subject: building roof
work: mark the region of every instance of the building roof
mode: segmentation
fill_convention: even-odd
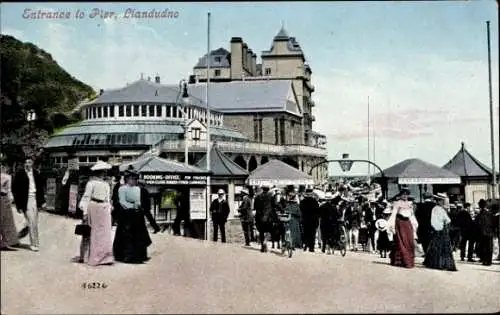
[[[72,146],[114,146],[127,145],[150,146],[156,144],[162,140],[177,140],[184,136],[184,128],[178,123],[166,121],[122,120],[114,121],[110,120],[108,121],[85,121],[79,124],[68,127],[51,137],[45,147],[50,148]],[[211,127],[211,134],[215,140],[219,139],[223,139],[235,141],[244,141],[248,138],[236,130],[222,127]]]
[[[250,81],[241,81],[221,82],[210,84],[209,97],[211,110],[224,113],[242,113],[259,111],[266,112],[287,111],[287,101],[292,89],[292,80],[254,80]],[[178,86],[160,84],[146,80],[141,79],[120,89],[106,91],[92,102],[88,105],[115,103],[168,103],[173,104],[178,102],[179,90]],[[189,104],[206,108],[204,101],[206,88],[206,83],[188,84]],[[293,113],[300,115],[297,111]]]
[[[458,175],[448,170],[446,170],[437,166],[419,159],[407,159],[392,166],[388,168],[383,171],[385,176],[389,178],[408,179],[445,179],[451,181],[460,183],[460,179]],[[381,176],[378,173],[377,176]],[[419,182],[414,182],[417,184]]]
[[[464,143],[462,142],[461,148],[450,161],[443,166],[443,168],[453,172],[463,177],[488,177],[493,174],[492,170],[484,164],[478,160],[471,154],[467,150]]]
[[[215,176],[228,177],[246,177],[250,174],[246,170],[242,168],[228,157],[224,153],[220,151],[215,142],[211,149],[210,154],[210,169],[211,173]],[[207,167],[206,155],[195,165],[201,169],[206,169]]]
[[[211,108],[223,113],[252,113],[257,111],[262,112],[274,112],[287,111],[287,104],[288,98],[293,89],[291,80],[253,80],[251,81],[242,81],[220,82],[211,84],[209,90],[209,99]],[[206,83],[198,83],[188,85],[188,92],[192,95],[198,98],[204,98],[206,87]],[[301,114],[297,111],[290,111],[297,115]]]
[[[141,79],[122,88],[111,90],[105,90],[102,95],[98,96],[93,102],[89,102],[90,105],[96,104],[117,103],[161,103],[163,104],[168,103],[173,104],[179,102],[179,87],[175,85],[166,85],[147,80]],[[202,99],[190,98],[190,103],[191,105],[204,107],[204,103]]]
[[[184,164],[176,161],[164,159],[154,155],[147,155],[143,156],[136,160],[131,162],[121,164],[119,168],[123,173],[131,164],[135,170],[141,173],[177,173],[195,173],[200,174],[207,173],[206,171],[194,166]]]
[[[287,40],[289,37],[287,32],[284,28],[284,26],[282,26],[278,33],[274,38],[274,40]]]
[[[313,178],[309,175],[279,160],[269,160],[268,162],[256,168],[250,175],[247,180],[249,185],[274,185],[278,186],[293,185],[310,185],[314,184]]]
[[[219,48],[219,49],[211,51],[210,54],[210,67],[213,68],[230,68],[231,64],[230,63],[230,52],[223,48]],[[207,66],[207,54],[204,55],[204,56],[200,58],[194,68],[206,68]],[[219,61],[215,60],[218,59],[215,57],[221,57]]]
[[[262,56],[269,56],[273,55],[272,52],[274,48],[275,42],[276,41],[287,41],[287,47],[288,51],[285,55],[295,55],[304,57],[304,54],[301,47],[299,43],[297,42],[295,37],[289,37],[287,32],[286,31],[283,26],[282,27],[278,33],[273,39],[273,43],[272,41],[271,47],[268,51],[264,51],[262,52]]]

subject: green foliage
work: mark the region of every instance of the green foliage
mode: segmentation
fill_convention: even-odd
[[[80,112],[73,112],[77,105],[84,100],[96,95],[95,91],[89,86],[76,79],[59,66],[52,56],[32,43],[24,43],[11,36],[5,35],[0,35],[1,95],[0,94],[1,108],[0,112],[2,131],[1,138],[2,150],[9,162],[19,159],[22,154],[37,152],[46,142],[50,133],[57,129],[82,119]],[[36,115],[36,120],[29,122],[26,115],[30,111],[34,111]]]

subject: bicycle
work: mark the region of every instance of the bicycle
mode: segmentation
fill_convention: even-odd
[[[289,257],[290,259],[293,255],[293,251],[294,251],[289,221],[290,223],[290,214],[285,214],[283,215],[279,215],[279,220],[283,223],[284,227],[284,232],[281,237],[281,252],[283,256],[287,251]]]

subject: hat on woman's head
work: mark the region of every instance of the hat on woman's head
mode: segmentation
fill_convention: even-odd
[[[126,177],[138,177],[139,175],[139,174],[132,165],[129,165],[127,169],[125,170],[124,175]]]
[[[97,171],[108,170],[112,168],[113,167],[109,164],[101,160],[98,161],[98,162],[91,167],[91,171]]]
[[[383,214],[391,214],[392,212],[392,210],[390,206],[388,206],[383,210]]]
[[[411,193],[409,188],[407,187],[409,186],[404,185],[406,186],[402,186],[400,190],[399,195],[401,195],[405,194],[410,195]]]
[[[442,200],[448,199],[448,197],[446,193],[436,193],[438,194],[434,195],[434,198]]]
[[[387,228],[388,223],[387,220],[383,219],[378,219],[375,223],[375,227],[380,231],[385,231]]]
[[[330,200],[334,198],[333,194],[331,194],[333,193],[329,191],[325,193],[324,199],[326,200]]]

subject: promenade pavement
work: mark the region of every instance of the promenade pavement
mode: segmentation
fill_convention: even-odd
[[[171,236],[167,233],[152,235],[153,244],[149,249],[150,261],[142,265],[130,265],[118,263],[112,266],[91,267],[83,264],[70,263],[70,259],[78,254],[79,238],[73,234],[76,220],[40,212],[40,253],[23,249],[1,252],[1,314],[33,314],[164,313],[406,313],[431,313],[496,312],[500,310],[500,265],[485,266],[457,261],[459,272],[432,271],[421,266],[422,258],[417,258],[417,268],[407,269],[390,266],[387,260],[372,254],[347,252],[346,257],[299,251],[290,259],[282,256],[276,250],[268,253],[260,253],[257,246],[246,248],[237,244],[223,244]],[[90,282],[106,283],[106,288],[84,289],[81,284]]]

